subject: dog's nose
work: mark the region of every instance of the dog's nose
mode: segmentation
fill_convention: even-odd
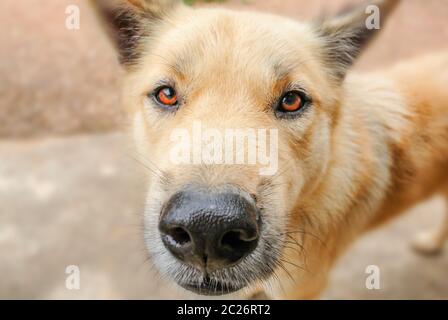
[[[174,195],[164,207],[159,225],[163,243],[173,255],[187,264],[208,272],[235,265],[247,256],[256,248],[259,237],[260,216],[254,202],[250,198],[234,193],[218,193],[194,191],[183,191]]]

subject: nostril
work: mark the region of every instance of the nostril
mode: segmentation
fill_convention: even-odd
[[[231,231],[229,232],[228,232],[222,237],[221,242],[221,246],[230,248],[231,249],[232,249],[241,245],[242,240],[240,238],[240,232],[235,231]]]
[[[177,227],[170,230],[169,235],[175,243],[176,245],[183,246],[190,243],[191,242],[191,238],[189,234],[184,228],[180,227]]]
[[[224,235],[221,240],[221,245],[222,247],[226,247],[232,250],[245,250],[246,247],[252,242],[257,239],[257,236],[252,236],[247,232],[243,230],[233,230],[224,234]]]

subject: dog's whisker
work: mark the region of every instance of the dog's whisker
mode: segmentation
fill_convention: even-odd
[[[283,258],[281,258],[280,261],[291,265],[301,270],[309,272],[307,271],[309,270],[307,270],[302,266],[296,264],[290,261]]]
[[[132,159],[134,160],[144,168],[146,169],[158,178],[163,179],[164,177],[162,172],[154,168],[154,166],[149,165],[142,160],[138,157],[131,156]]]
[[[321,238],[314,234],[308,232],[304,230],[294,230],[292,231],[287,231],[281,234],[282,235],[288,235],[299,234],[308,235],[315,239],[319,241],[319,242],[322,246],[326,247],[326,244]]]

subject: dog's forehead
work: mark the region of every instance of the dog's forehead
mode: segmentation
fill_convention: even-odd
[[[212,70],[229,73],[251,70],[251,68],[272,77],[280,78],[296,65],[309,60],[316,42],[309,27],[305,24],[301,24],[289,19],[260,13],[244,12],[236,12],[219,9],[197,9],[190,15],[173,18],[166,26],[165,30],[153,38],[155,42],[148,51],[147,61],[165,64],[180,74],[191,76],[202,71],[208,72]]]

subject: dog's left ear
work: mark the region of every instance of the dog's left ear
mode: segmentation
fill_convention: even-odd
[[[142,50],[141,46],[144,40],[151,37],[152,32],[155,27],[174,10],[182,4],[181,0],[90,0],[91,5],[105,29],[110,39],[117,51],[121,64],[126,67],[131,65],[137,61]]]
[[[336,80],[343,81],[348,69],[354,62],[361,52],[372,40],[384,26],[384,20],[390,15],[401,0],[377,0],[367,2],[360,6],[346,10],[334,18],[318,23],[316,29],[318,34],[322,40],[323,46],[323,56],[324,62],[330,69]]]

